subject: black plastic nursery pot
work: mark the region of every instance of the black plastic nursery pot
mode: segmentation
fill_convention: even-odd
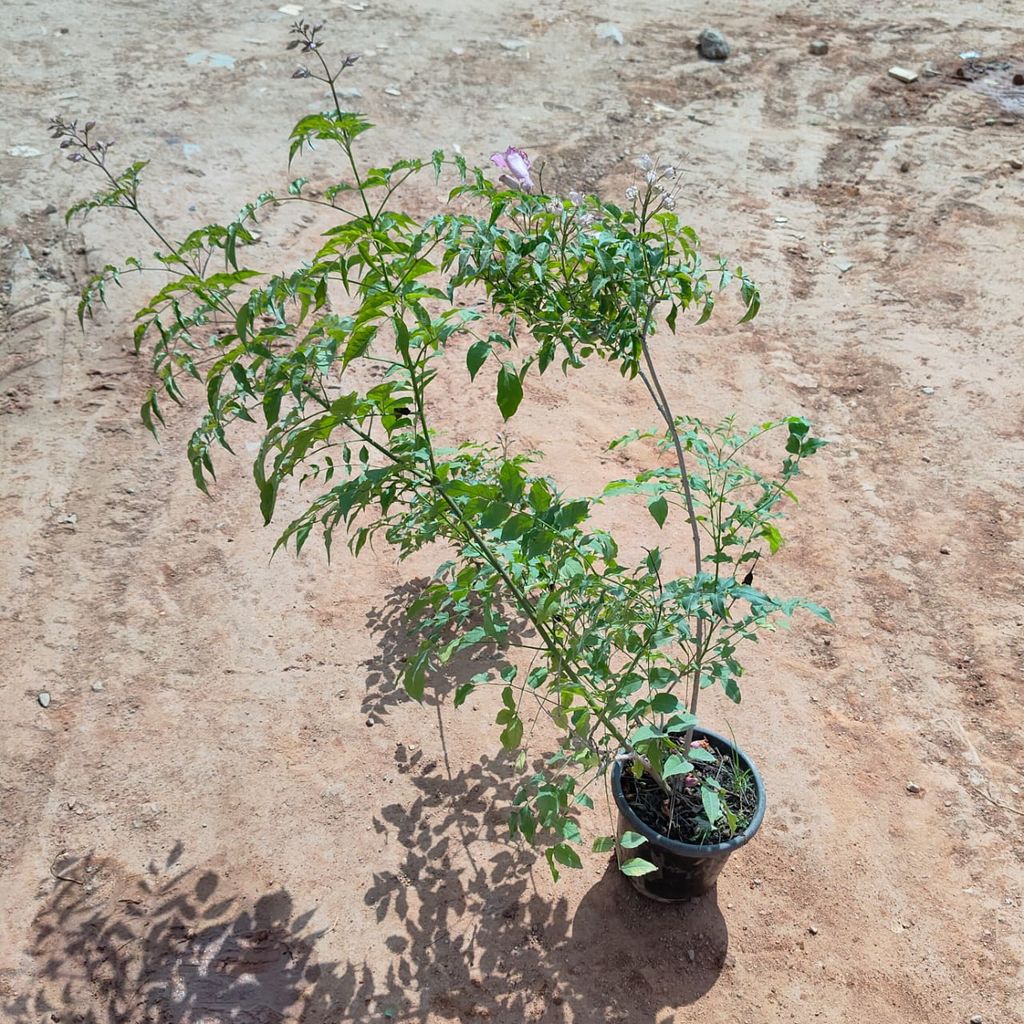
[[[713,887],[723,867],[732,853],[750,841],[759,829],[765,813],[766,801],[763,781],[753,761],[741,750],[724,737],[706,729],[696,728],[693,735],[697,739],[704,739],[719,752],[738,758],[742,766],[749,771],[757,791],[757,806],[750,823],[745,830],[726,842],[706,845],[692,844],[668,838],[642,821],[626,800],[622,786],[623,763],[617,761],[613,766],[611,776],[612,794],[619,811],[618,838],[627,830],[643,835],[648,842],[639,847],[618,852],[625,859],[636,856],[651,861],[659,870],[629,878],[635,888],[649,898],[663,902],[681,902],[703,894]]]

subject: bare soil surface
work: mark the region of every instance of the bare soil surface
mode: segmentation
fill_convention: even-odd
[[[835,629],[803,620],[750,655],[743,707],[707,698],[706,724],[731,729],[767,778],[770,806],[759,838],[732,859],[713,894],[683,908],[647,904],[596,854],[556,885],[531,851],[507,844],[502,817],[513,786],[484,697],[455,713],[448,697],[463,665],[419,708],[396,689],[404,601],[430,560],[401,565],[390,552],[267,558],[275,535],[262,528],[245,458],[223,460],[212,501],[194,490],[182,446],[192,420],[176,411],[159,446],[136,420],[147,368],[129,354],[134,282],[83,335],[75,319],[76,293],[88,272],[150,246],[136,224],[115,215],[64,228],[61,212],[93,184],[52,149],[44,124],[52,113],[101,120],[122,158],[150,157],[146,195],[171,231],[232,216],[244,199],[287,182],[285,134],[300,114],[326,105],[282,50],[291,18],[272,3],[57,1],[2,6],[7,80],[0,117],[0,458],[0,1020],[15,1022],[409,1021],[848,1022],[1024,1022],[1024,746],[1020,692],[1024,654],[1024,415],[1021,98],[1007,68],[968,85],[954,76],[964,50],[1009,60],[1024,53],[1016,3],[739,0],[713,15],[709,4],[353,0],[304,11],[327,19],[338,49],[366,52],[346,83],[378,128],[366,140],[375,161],[457,144],[472,162],[512,142],[546,160],[548,184],[621,194],[642,151],[674,159],[687,183],[679,204],[711,250],[737,254],[764,288],[764,312],[744,328],[726,303],[712,324],[657,341],[673,396],[684,410],[710,419],[736,408],[744,422],[803,412],[834,444],[811,465],[769,584],[831,606]],[[641,392],[599,369],[537,384],[514,425],[515,444],[546,446],[550,471],[581,492],[624,471],[602,446],[620,431],[654,419]],[[492,396],[485,383],[449,391],[453,430],[496,430]],[[692,42],[710,17],[734,45],[725,63],[701,61]],[[266,230],[287,245],[316,228],[277,212]],[[892,65],[923,69],[911,85],[886,75]],[[325,153],[301,172],[330,180]],[[606,20],[622,30],[623,46],[595,32]],[[828,40],[827,56],[808,54],[811,38]]]

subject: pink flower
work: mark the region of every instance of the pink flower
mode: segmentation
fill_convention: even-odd
[[[502,153],[496,153],[491,155],[490,159],[497,167],[508,173],[501,175],[500,180],[511,187],[520,188],[526,191],[533,191],[534,185],[529,173],[531,162],[525,151],[517,147],[510,146]]]

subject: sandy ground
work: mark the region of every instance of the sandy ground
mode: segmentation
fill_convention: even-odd
[[[400,566],[386,550],[327,566],[321,551],[267,561],[273,535],[260,527],[245,460],[224,461],[212,501],[194,491],[181,448],[189,417],[175,414],[161,446],[136,421],[146,368],[127,354],[133,288],[83,336],[73,318],[77,290],[88,271],[148,246],[135,225],[111,216],[65,231],[59,213],[89,184],[51,149],[44,122],[53,113],[98,118],[128,156],[150,157],[148,194],[171,230],[233,214],[241,200],[287,180],[285,134],[298,115],[324,105],[281,48],[290,18],[270,4],[27,2],[0,9],[6,57],[1,133],[0,536],[0,1019],[12,1022],[538,1021],[875,1022],[1024,1021],[1024,744],[1021,733],[1024,264],[1019,258],[1024,151],[1011,91],[962,88],[949,77],[965,49],[1003,57],[1024,51],[1012,2],[871,4],[742,0],[713,17],[735,46],[726,64],[700,61],[691,40],[710,16],[710,4],[365,0],[323,8],[339,49],[367,51],[348,83],[379,128],[366,143],[376,160],[457,143],[473,161],[513,141],[547,160],[549,181],[616,194],[629,182],[637,153],[660,152],[685,169],[684,209],[711,249],[738,254],[764,287],[765,311],[749,328],[730,317],[658,345],[678,405],[700,416],[806,414],[835,444],[811,466],[771,585],[830,605],[836,629],[801,622],[751,655],[743,708],[706,701],[707,722],[732,727],[769,782],[769,812],[757,841],[733,858],[714,895],[679,909],[644,904],[596,854],[556,886],[529,852],[505,843],[502,820],[510,789],[485,700],[454,714],[445,698],[420,709],[395,692],[403,600],[429,560]],[[613,434],[650,418],[642,394],[597,369],[571,391],[556,379],[534,389],[515,424],[517,444],[548,443],[550,468],[575,488],[622,473],[599,452]],[[494,408],[485,388],[450,394],[452,423],[490,431]],[[893,63],[921,69],[929,60],[940,74],[905,85],[885,75]],[[299,227],[276,214],[270,228],[287,242]],[[603,20],[620,27],[625,45],[597,38]],[[812,37],[830,41],[827,57],[807,54]]]

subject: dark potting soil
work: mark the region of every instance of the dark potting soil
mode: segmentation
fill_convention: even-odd
[[[702,799],[700,785],[685,787],[683,776],[676,776],[669,782],[674,783],[674,797],[669,797],[653,778],[644,772],[638,779],[627,766],[621,776],[623,793],[627,802],[641,820],[660,834],[675,840],[695,844],[713,844],[727,841],[744,830],[752,819],[757,807],[758,796],[752,775],[730,756],[709,746],[709,751],[715,758],[714,762],[695,764],[691,777],[699,781],[708,778],[716,780],[720,787],[718,794],[723,807],[728,807],[736,819],[735,828],[731,829],[724,814],[713,827],[709,825]]]

